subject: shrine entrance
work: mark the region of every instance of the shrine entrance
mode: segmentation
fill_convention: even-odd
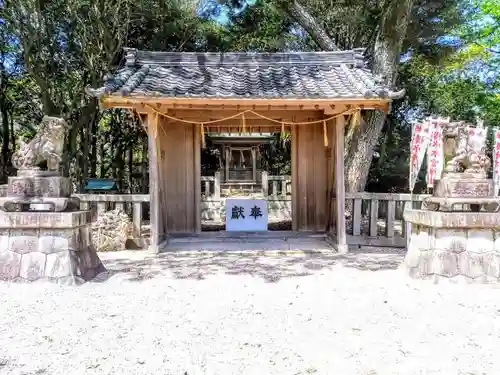
[[[205,142],[201,149],[201,230],[209,232],[216,231],[243,231],[292,230],[292,187],[291,164],[291,135],[288,127],[276,132],[276,129],[267,127],[254,127],[246,132],[236,132],[230,127],[217,132],[205,133]]]
[[[352,130],[359,125],[362,111],[378,110],[388,112],[392,99],[401,97],[405,92],[395,92],[379,83],[365,67],[364,58],[360,50],[328,52],[263,54],[225,53],[179,53],[143,51],[125,49],[125,65],[107,80],[102,88],[88,89],[88,94],[98,97],[102,108],[123,108],[140,118],[148,134],[149,143],[151,248],[156,251],[177,236],[199,234],[202,230],[203,187],[211,183],[202,172],[202,150],[206,150],[210,133],[219,144],[220,153],[213,177],[214,188],[207,187],[220,201],[223,189],[234,190],[233,182],[242,190],[260,187],[266,197],[276,192],[259,161],[255,140],[249,140],[256,134],[289,133],[291,166],[289,181],[277,190],[290,195],[292,232],[316,233],[330,240],[338,251],[347,252],[345,208],[344,159],[344,132],[347,124]],[[261,198],[260,205],[232,202],[230,215],[223,213],[226,221],[242,213],[256,224],[266,205]],[[239,144],[233,139],[228,143],[216,138],[222,134],[237,134],[247,138]]]

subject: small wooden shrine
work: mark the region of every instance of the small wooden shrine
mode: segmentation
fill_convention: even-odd
[[[151,247],[156,248],[171,233],[192,233],[201,231],[200,203],[201,199],[200,153],[208,133],[259,133],[290,132],[292,153],[292,228],[296,231],[325,232],[331,236],[339,251],[347,251],[345,227],[344,131],[347,120],[357,125],[363,111],[377,110],[388,112],[393,99],[402,97],[403,92],[393,92],[367,69],[362,50],[296,53],[179,53],[142,51],[127,48],[124,66],[108,77],[103,87],[87,90],[90,94],[99,98],[102,108],[126,108],[141,118],[148,132],[150,157]],[[252,161],[252,179],[256,170],[252,156],[248,162],[244,154],[245,165]]]
[[[223,133],[211,133],[206,135],[210,138],[212,144],[219,149],[219,170],[221,178],[221,184],[242,183],[256,184],[261,181],[261,146],[270,143],[274,138],[273,134],[267,133],[239,133],[235,134]]]

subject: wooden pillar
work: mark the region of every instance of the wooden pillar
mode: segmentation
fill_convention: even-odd
[[[195,213],[194,217],[195,223],[195,231],[200,234],[201,230],[201,129],[199,126],[193,125],[194,137],[194,174],[194,182],[195,186],[194,191],[195,196],[193,197],[195,201]]]
[[[221,181],[220,172],[215,172],[214,181],[214,199],[219,200],[220,198],[220,185]]]
[[[336,119],[335,138],[336,139],[335,156],[336,205],[337,246],[338,253],[347,253],[348,251],[346,236],[345,204],[345,187],[344,164],[344,137],[345,117],[342,115]]]
[[[268,187],[268,172],[266,171],[262,171],[261,181],[262,187],[262,191],[263,195],[267,200],[268,194],[269,196]]]
[[[256,172],[257,167],[256,154],[256,148],[254,147],[251,148],[252,160],[252,178],[254,183],[255,183],[257,179]]]
[[[147,116],[148,141],[149,155],[149,184],[150,206],[150,250],[156,253],[160,251],[159,246],[161,241],[160,224],[160,207],[158,157],[158,129],[159,115],[153,112],[149,112]]]
[[[292,125],[290,129],[291,135],[291,175],[292,203],[291,201],[292,210],[291,214],[292,218],[292,231],[298,231],[298,196],[298,152],[297,129],[297,125]]]
[[[230,152],[229,147],[225,146],[225,181],[226,183],[229,179],[229,164]]]

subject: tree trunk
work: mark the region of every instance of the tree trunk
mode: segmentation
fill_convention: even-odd
[[[326,31],[317,21],[300,3],[295,0],[291,1],[285,0],[279,0],[278,3],[294,21],[296,21],[315,41],[323,50],[330,51],[336,51],[338,48]]]
[[[103,179],[106,175],[107,171],[105,160],[105,156],[106,136],[107,133],[103,132],[100,142],[99,156],[100,168],[99,178]]]
[[[92,122],[92,126],[90,132],[91,140],[91,144],[90,167],[90,178],[96,178],[97,172],[97,144],[99,125],[98,127],[99,120]]]
[[[393,88],[396,81],[401,51],[407,28],[413,0],[397,1],[393,0],[388,3],[381,20],[374,47],[372,71],[374,75],[383,78],[383,83]],[[365,126],[355,130],[350,146],[347,152],[345,163],[345,172],[346,192],[364,191],[368,177],[374,150],[381,132],[383,128],[386,116],[381,110],[369,111],[365,117]]]
[[[142,142],[142,156],[141,154],[142,161],[141,170],[142,174],[141,189],[140,191],[144,194],[148,194],[148,180],[149,182],[148,173],[149,166],[148,149],[148,140],[147,135],[142,137],[141,136]]]
[[[10,121],[10,134],[11,140],[10,140],[12,147],[12,153],[16,152],[16,138],[14,130],[14,120],[11,112]],[[10,162],[9,165],[10,167]]]
[[[131,147],[127,150],[127,154],[128,174],[128,193],[131,194],[134,192],[133,185],[133,178],[134,174],[133,167],[134,163],[133,162],[134,149],[135,148]]]
[[[89,176],[89,165],[90,149],[90,145],[92,138],[92,133],[95,128],[95,124],[98,119],[98,114],[97,109],[91,115],[89,119],[90,123],[89,123],[82,127],[82,132],[83,152],[83,156],[81,170],[82,168],[81,184],[82,192],[84,187]]]
[[[385,113],[381,111],[368,111],[361,124],[355,129],[348,129],[352,133],[352,137],[349,141],[349,146],[346,150],[345,161],[345,180],[346,192],[353,192],[364,191],[366,184],[373,156],[373,150],[376,145],[385,121]]]
[[[393,88],[397,77],[397,69],[403,43],[406,33],[413,0],[390,0],[384,6],[375,41],[372,66],[373,74],[382,78],[383,82]],[[385,119],[385,113],[378,111],[367,111],[361,125],[356,129],[349,129],[347,133],[345,165],[346,183],[346,192],[364,191],[367,180],[373,155],[373,151],[383,127]],[[293,0],[282,5],[289,15],[306,30],[315,42],[322,48],[326,50],[337,50],[336,45],[323,28],[308,12],[301,4]]]
[[[2,99],[2,104],[0,104],[1,113],[2,117],[2,170],[1,182],[2,180],[2,183],[8,174],[8,168],[7,168],[10,156],[10,152],[9,148],[10,142],[10,126],[9,113],[7,108],[5,104]]]

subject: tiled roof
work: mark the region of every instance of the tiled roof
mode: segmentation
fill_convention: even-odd
[[[182,53],[141,51],[134,49],[126,49],[126,61],[123,67],[114,74],[106,78],[104,87],[96,89],[87,89],[90,95],[99,97],[104,95],[138,97],[199,98],[308,99],[358,99],[383,98],[394,99],[402,96],[404,92],[394,92],[380,82],[366,67],[361,50],[325,52],[277,53],[272,54],[256,53]]]

